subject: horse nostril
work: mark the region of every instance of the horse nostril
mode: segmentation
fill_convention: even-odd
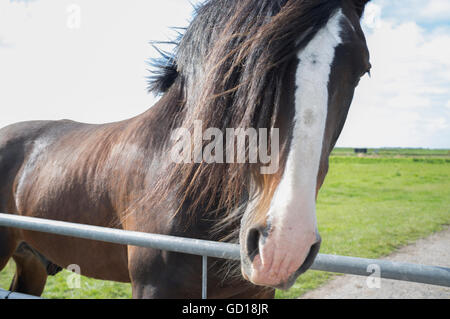
[[[253,228],[248,231],[247,240],[247,253],[249,258],[252,263],[254,259],[258,254],[259,252],[259,242],[261,235],[261,234],[260,230],[256,228]]]

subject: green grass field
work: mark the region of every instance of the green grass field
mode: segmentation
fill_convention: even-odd
[[[320,193],[317,210],[319,229],[323,240],[321,253],[373,258],[380,258],[403,246],[440,230],[450,223],[450,156],[448,150],[425,150],[397,149],[369,150],[369,154],[361,157],[355,156],[352,149],[336,149],[330,161],[330,172]],[[66,270],[54,277],[49,278],[43,298],[131,298],[131,285],[93,280],[81,277],[81,289],[68,289],[67,282],[72,274]],[[334,274],[315,271],[310,271],[299,278],[295,286],[288,291],[277,291],[277,298],[296,298],[307,291],[315,288],[329,280]],[[7,290],[15,268],[11,263],[0,274],[0,287]]]
[[[442,149],[422,149],[400,148],[389,148],[373,149],[369,148],[367,154],[368,156],[391,157],[428,157],[426,158],[435,157],[450,158],[450,150]],[[337,156],[355,156],[354,149],[352,148],[337,148],[333,150],[332,155]]]

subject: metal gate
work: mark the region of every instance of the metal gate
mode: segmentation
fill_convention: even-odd
[[[0,226],[10,227],[93,240],[126,245],[130,245],[202,256],[202,298],[207,299],[207,258],[211,257],[225,259],[240,260],[240,245],[202,240],[130,231],[80,224],[5,214],[0,214]],[[372,274],[373,265],[377,266],[381,278],[413,282],[450,287],[450,268],[388,261],[384,260],[359,258],[333,255],[319,254],[310,269],[315,270],[364,276],[368,276]],[[15,297],[19,298],[25,296],[0,291],[0,297]]]

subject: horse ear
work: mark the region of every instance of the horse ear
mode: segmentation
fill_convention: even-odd
[[[354,4],[356,10],[360,18],[361,18],[364,12],[364,11],[366,4],[371,0],[352,0],[352,1]]]

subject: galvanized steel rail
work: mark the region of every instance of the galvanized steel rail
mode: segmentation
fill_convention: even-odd
[[[0,300],[3,299],[42,299],[38,297],[25,294],[17,293],[8,291],[1,289],[0,290]]]
[[[95,226],[65,222],[7,214],[0,214],[0,226],[4,226],[60,235],[113,243],[151,248],[195,255],[238,260],[240,259],[239,245],[202,240],[183,238],[172,236],[131,231]]]
[[[206,299],[207,293],[206,289],[207,269],[207,257],[240,260],[240,245],[202,240],[146,233],[79,224],[7,214],[0,214],[0,226],[13,227],[28,230],[113,243],[137,246],[188,254],[203,256],[202,262],[203,276],[202,297]],[[450,287],[450,268],[415,264],[394,262],[382,260],[319,254],[310,269],[364,276],[372,275],[374,267],[378,270],[378,277],[390,279]]]

